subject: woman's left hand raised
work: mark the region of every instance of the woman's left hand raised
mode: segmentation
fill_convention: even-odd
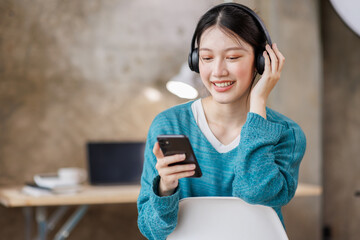
[[[262,76],[256,84],[251,91],[250,96],[250,112],[254,112],[259,114],[265,118],[266,118],[266,111],[265,109],[267,100],[270,93],[277,83],[280,78],[281,72],[285,61],[284,57],[278,49],[276,44],[272,44],[272,48],[268,45],[266,45],[266,51],[262,52],[265,59],[265,66],[264,71]]]

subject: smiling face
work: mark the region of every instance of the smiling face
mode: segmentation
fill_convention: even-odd
[[[218,27],[214,26],[207,29],[201,36],[199,46],[199,69],[201,78],[205,86],[211,94],[214,100],[219,103],[230,103],[246,99],[251,85],[254,74],[254,50],[250,45],[241,39],[231,35]]]

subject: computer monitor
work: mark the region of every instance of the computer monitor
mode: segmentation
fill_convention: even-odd
[[[89,142],[87,145],[87,153],[88,169],[89,183],[93,185],[102,185],[125,184],[140,184],[140,180],[143,166],[145,143],[143,142]]]

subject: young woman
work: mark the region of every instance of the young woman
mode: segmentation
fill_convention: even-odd
[[[273,207],[283,223],[281,208],[291,200],[297,187],[299,166],[304,154],[306,145],[305,135],[295,122],[266,106],[268,96],[278,81],[285,60],[275,43],[270,46],[266,43],[271,41],[262,23],[251,10],[242,5],[232,3],[218,5],[206,12],[200,19],[194,34],[193,46],[196,38],[197,48],[192,46],[189,63],[192,69],[199,72],[204,85],[210,93],[208,97],[173,107],[159,114],[154,120],[149,131],[146,145],[144,166],[141,182],[141,190],[138,200],[138,225],[143,235],[150,239],[165,239],[176,227],[179,200],[186,197],[207,196],[235,196],[253,204],[260,204]],[[159,134],[180,134],[187,135],[193,148],[203,174],[201,178],[188,178],[194,174],[195,165],[191,164],[169,166],[170,164],[183,161],[185,156],[181,154],[164,157],[156,139]],[[261,55],[264,60],[264,70],[258,67]],[[254,82],[259,71],[262,75],[257,83]]]

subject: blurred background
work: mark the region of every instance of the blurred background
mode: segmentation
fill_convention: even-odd
[[[53,172],[62,167],[75,167],[86,168],[86,143],[90,141],[145,141],[148,129],[153,119],[160,111],[187,101],[172,94],[165,88],[167,81],[178,74],[187,57],[193,32],[198,19],[207,9],[224,1],[206,0],[136,0],[76,1],[64,0],[42,1],[0,0],[0,186],[18,185],[32,179],[34,173]],[[285,222],[290,239],[357,239],[360,234],[360,198],[355,195],[360,189],[360,39],[338,15],[328,0],[236,0],[255,10],[264,20],[272,38],[287,59],[280,81],[272,93],[269,106],[295,120],[303,129],[307,137],[307,150],[300,169],[300,182],[317,185],[323,187],[323,195],[296,197],[283,209]],[[68,239],[143,239],[137,228],[137,209],[135,204],[127,204],[91,206],[85,216]],[[0,205],[0,239],[23,239],[24,220],[21,208],[6,208]]]

